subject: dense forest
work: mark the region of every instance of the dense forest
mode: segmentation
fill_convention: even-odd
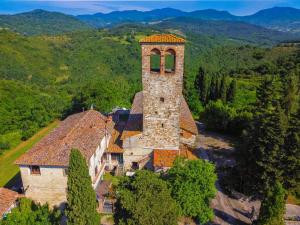
[[[45,125],[55,118],[62,117],[74,112],[89,108],[93,104],[95,108],[103,112],[109,112],[116,106],[129,107],[134,94],[141,89],[140,52],[138,40],[145,35],[163,31],[156,28],[134,25],[125,25],[116,28],[99,30],[81,31],[53,36],[31,36],[27,37],[7,30],[0,31],[0,89],[1,115],[0,144],[2,149],[11,147],[16,144],[16,139],[23,140],[31,136],[36,130]],[[214,115],[211,120],[209,111],[221,110],[226,119],[218,129],[225,131],[235,130],[234,125],[251,118],[249,104],[256,102],[255,91],[264,75],[278,75],[282,77],[294,73],[297,66],[297,48],[292,46],[259,47],[245,42],[233,40],[229,38],[196,34],[192,32],[186,32],[185,83],[184,93],[195,117],[205,120],[211,129],[218,123],[218,119],[225,120]]]

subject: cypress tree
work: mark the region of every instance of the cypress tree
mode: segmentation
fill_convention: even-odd
[[[227,99],[227,86],[226,82],[227,78],[224,74],[222,77],[220,89],[220,97],[223,102],[226,103]]]
[[[216,94],[217,86],[216,77],[214,74],[211,79],[211,82],[209,92],[210,93],[209,96],[209,100],[215,100],[217,96],[216,97],[217,92]]]
[[[199,95],[199,99],[202,103],[206,104],[208,100],[207,97],[209,89],[209,82],[208,77],[205,73],[204,69],[201,67],[200,66],[198,74],[195,81],[195,87]]]
[[[288,127],[284,145],[285,153],[285,157],[283,166],[285,181],[285,186],[290,189],[295,188],[300,185],[300,108],[299,106],[297,113],[291,115],[289,122],[289,126]]]
[[[271,189],[266,193],[261,205],[260,212],[257,225],[284,225],[285,201],[285,191],[282,186],[279,182],[275,182],[275,183]]]
[[[100,217],[96,210],[97,206],[96,200],[96,196],[95,192],[92,187],[91,178],[89,175],[87,164],[84,158],[78,149],[72,149],[70,155],[69,164],[68,185],[68,189],[67,198],[68,204],[66,213],[68,218],[68,224],[73,225],[100,225]]]
[[[298,81],[297,77],[292,75],[288,75],[287,77],[283,79],[283,91],[282,104],[284,108],[287,115],[289,115],[292,113],[294,113],[297,105],[297,96],[299,91],[297,85]]]
[[[220,79],[218,75],[214,75],[215,77],[215,81],[216,81],[215,85],[214,94],[214,99],[212,100],[216,100],[220,98]]]
[[[257,175],[261,180],[264,188],[268,188],[275,180],[281,180],[282,174],[282,170],[281,166],[282,158],[284,154],[283,151],[284,137],[285,133],[284,131],[283,112],[278,102],[277,105],[272,111],[266,112],[260,115],[258,119],[259,128],[257,126],[257,138],[256,143],[253,143],[254,150],[257,154],[255,163],[260,171]]]
[[[243,141],[239,153],[239,164],[238,168],[241,174],[243,174],[243,185],[245,190],[249,192],[255,191],[255,192],[267,189],[273,184],[274,180],[281,180],[282,176],[282,158],[284,154],[283,149],[285,131],[283,119],[283,112],[278,102],[273,100],[274,92],[273,84],[272,80],[265,79],[257,90],[257,100],[253,120],[243,136]]]
[[[233,79],[230,84],[227,92],[227,101],[232,102],[234,101],[236,95],[237,89],[237,84],[235,79]]]

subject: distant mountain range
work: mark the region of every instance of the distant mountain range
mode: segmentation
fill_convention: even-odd
[[[281,7],[276,7],[270,9],[262,10],[250,16],[235,16],[225,11],[219,11],[211,9],[186,12],[170,8],[157,9],[144,12],[135,10],[121,11],[115,11],[107,14],[99,13],[91,15],[86,15],[72,16],[61,13],[44,11],[45,10],[36,10],[29,12],[12,15],[0,15],[0,29],[6,28],[23,34],[32,35],[49,34],[51,35],[74,31],[116,26],[129,23],[149,25],[159,29],[168,30],[176,29],[184,33],[190,33],[214,36],[222,36],[231,39],[262,44],[272,44],[287,40],[293,40],[300,39],[300,9]]]
[[[80,15],[76,17],[94,27],[105,27],[127,22],[139,22],[150,23],[177,17],[189,17],[204,20],[216,20],[235,21],[239,21],[261,26],[268,28],[286,32],[300,33],[300,9],[298,9],[287,7],[275,7],[268,9],[262,10],[250,16],[235,16],[226,11],[220,11],[212,9],[203,10],[199,10],[191,12],[185,12],[175,9],[169,8],[157,9],[144,12],[135,10],[121,11],[115,11],[107,14],[99,13],[91,15]]]
[[[184,17],[179,17],[163,21],[158,24],[154,24],[153,26],[159,29],[164,29],[172,31],[180,30],[181,32],[185,33],[201,35],[216,36],[227,38],[234,40],[265,45],[268,45],[284,41],[287,41],[297,39],[297,36],[294,34],[273,30],[259,26],[238,21],[232,21],[210,20],[202,20],[194,18]]]
[[[25,34],[29,35],[42,34],[56,34],[78,30],[90,29],[91,27],[84,22],[80,21],[76,17],[56,12],[50,12],[43,10],[34,10],[29,12],[12,15],[0,15],[0,28],[7,28],[14,31]]]

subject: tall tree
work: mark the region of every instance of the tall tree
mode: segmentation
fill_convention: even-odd
[[[227,101],[232,102],[233,102],[236,96],[237,88],[237,86],[236,79],[233,79],[230,83],[227,93]]]
[[[286,135],[284,147],[285,151],[285,156],[283,165],[285,181],[284,183],[286,187],[286,188],[293,189],[300,185],[300,108],[298,108],[297,113],[291,115],[289,122],[289,126],[287,130],[287,135]]]
[[[217,82],[216,77],[214,74],[211,78],[211,81],[209,91],[209,100],[216,100],[217,98],[217,92],[218,88],[217,87]]]
[[[208,222],[213,219],[213,211],[210,207],[210,202],[215,196],[216,192],[215,183],[217,178],[214,165],[206,161],[202,160],[188,160],[181,158],[177,158],[174,163],[174,165],[168,172],[167,178],[169,182],[172,189],[172,196],[177,202],[181,209],[183,215],[199,219],[200,223],[204,224]]]
[[[280,107],[278,101],[274,100],[274,89],[272,80],[265,79],[257,91],[257,99],[254,118],[252,122],[243,137],[243,143],[239,153],[240,159],[239,164],[239,168],[243,175],[245,189],[259,191],[262,189],[268,189],[275,180],[281,180],[282,176],[282,166],[283,148],[285,131],[283,111]]]
[[[266,193],[261,205],[260,212],[257,225],[284,225],[285,201],[285,191],[282,186],[279,182],[275,182],[275,183]]]
[[[292,74],[288,75],[283,78],[283,92],[282,103],[283,107],[288,115],[295,112],[297,108],[297,97],[299,94],[298,85],[297,87],[298,81],[298,77]]]
[[[176,225],[179,212],[178,206],[172,198],[166,181],[162,180],[158,175],[152,172],[143,170],[141,171],[137,171],[133,177],[124,177],[118,186],[116,192],[117,198],[115,218],[118,224],[124,225],[122,224],[157,225]]]
[[[200,67],[195,82],[195,87],[199,95],[199,99],[203,104],[207,103],[208,98],[209,84],[209,80],[207,75],[202,67]]]
[[[92,187],[91,178],[89,175],[87,164],[85,160],[80,151],[76,149],[72,149],[70,155],[69,163],[68,184],[68,189],[67,198],[68,204],[66,213],[68,218],[68,224],[73,225],[99,225],[100,221],[100,217],[96,210],[97,206],[96,200],[96,196],[95,192]]]
[[[220,99],[225,103],[227,100],[227,78],[224,74],[222,77],[220,89]]]

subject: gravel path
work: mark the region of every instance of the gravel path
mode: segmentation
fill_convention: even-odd
[[[218,190],[216,197],[212,202],[212,206],[214,210],[215,214],[214,225],[220,224],[221,225],[244,225],[251,224],[250,215],[253,207],[257,212],[260,205],[258,201],[253,201],[245,200],[241,198],[237,199],[232,198],[224,193],[218,182],[216,185]],[[234,164],[234,159],[230,158],[230,154],[234,150],[230,144],[230,138],[215,133],[205,132],[203,128],[203,124],[199,123],[200,133],[197,139],[197,143],[196,143],[198,154],[202,159],[213,161],[218,166],[226,164]],[[224,151],[229,157],[221,157],[217,159],[212,156],[213,151]]]

